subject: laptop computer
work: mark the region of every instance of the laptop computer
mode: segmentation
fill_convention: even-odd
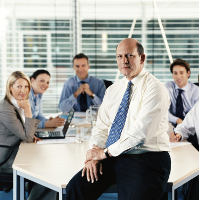
[[[66,120],[64,125],[63,130],[51,131],[36,131],[35,133],[36,137],[40,138],[41,139],[61,139],[65,138],[66,132],[67,134],[68,129],[73,117],[74,113],[74,109],[72,107],[68,115],[67,120]]]

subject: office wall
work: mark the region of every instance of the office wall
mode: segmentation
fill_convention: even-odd
[[[115,50],[116,46],[123,38],[132,37],[141,42],[145,48],[146,57],[145,67],[164,83],[172,79],[169,69],[169,65],[172,60],[178,58],[182,58],[186,60],[191,64],[191,72],[190,82],[196,82],[199,71],[198,65],[199,63],[199,16],[198,10],[199,6],[199,2],[195,1],[169,1],[113,0],[39,0],[0,0],[0,74],[0,99],[4,96],[7,77],[15,70],[21,70],[29,75],[38,68],[45,68],[50,71],[52,75],[50,87],[44,95],[44,103],[43,108],[45,113],[51,113],[59,111],[57,106],[64,81],[74,75],[72,67],[72,58],[76,53],[83,52],[89,56],[91,65],[90,74],[100,78],[114,81],[122,77],[118,72],[115,56]]]

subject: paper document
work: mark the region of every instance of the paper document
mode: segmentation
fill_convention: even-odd
[[[63,139],[46,139],[41,141],[37,141],[37,144],[52,144],[55,143],[53,144],[64,143],[74,143],[75,141],[75,137],[66,137]]]
[[[86,112],[75,112],[74,115],[74,117],[82,117],[80,118],[84,117],[85,119],[86,115]]]
[[[181,146],[192,144],[190,142],[186,141],[181,141],[179,142],[169,142],[170,148]]]

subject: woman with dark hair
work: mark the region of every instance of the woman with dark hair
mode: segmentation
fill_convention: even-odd
[[[51,117],[48,119],[43,116],[42,105],[42,96],[44,92],[48,89],[50,81],[50,73],[46,70],[41,69],[34,72],[30,78],[32,86],[29,98],[29,100],[31,104],[31,109],[33,117],[40,120],[40,122],[38,126],[38,128],[52,127],[56,127],[64,125],[65,119],[61,118],[58,116],[54,118]]]

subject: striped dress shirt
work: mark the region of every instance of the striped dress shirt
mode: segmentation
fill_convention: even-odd
[[[183,114],[184,118],[186,115],[191,109],[199,99],[199,87],[194,84],[190,82],[188,82],[186,86],[180,89],[184,90],[183,91],[181,95],[182,97],[184,111]],[[169,93],[171,103],[169,109],[169,120],[172,124],[176,124],[176,119],[177,121],[178,117],[176,117],[176,100],[179,92],[179,88],[175,82],[173,81],[166,83],[165,85]]]

